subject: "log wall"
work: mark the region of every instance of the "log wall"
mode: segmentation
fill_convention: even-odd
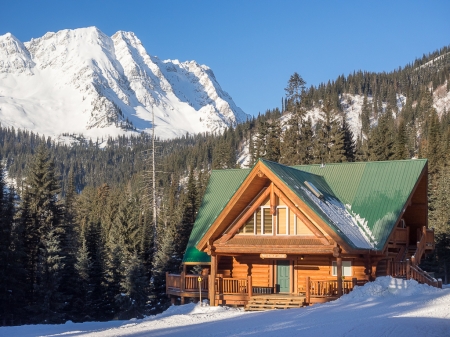
[[[225,256],[221,256],[219,260],[218,273],[226,277],[239,278],[243,279],[250,275],[252,276],[252,282],[254,286],[267,287],[272,287],[275,282],[276,272],[276,262],[271,259],[262,259],[257,255],[245,255],[235,257]],[[313,280],[335,280],[337,276],[332,276],[332,261],[336,261],[332,256],[312,255],[304,255],[302,260],[300,256],[291,257],[294,261],[294,275],[290,276],[295,280],[294,287],[294,292],[305,292],[305,280],[308,275]],[[352,261],[352,276],[347,277],[348,279],[355,278],[362,280],[366,279],[365,270],[365,258],[356,257],[350,258],[343,257],[343,261]]]

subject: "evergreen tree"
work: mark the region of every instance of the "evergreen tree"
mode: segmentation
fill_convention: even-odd
[[[24,271],[22,264],[21,235],[20,228],[16,226],[14,219],[15,210],[14,205],[14,190],[6,185],[4,178],[4,173],[3,168],[0,163],[0,324],[7,325],[14,324],[15,319],[18,320],[23,313],[22,311],[24,304],[23,289],[24,285],[23,283]]]
[[[408,147],[408,141],[405,123],[403,119],[400,119],[395,141],[395,152],[392,158],[393,159],[401,160],[402,159],[407,159],[409,158]]]
[[[306,83],[302,77],[296,72],[294,74],[290,76],[287,87],[285,88],[286,94],[288,101],[292,104],[294,108],[294,112],[296,112],[297,105],[300,103],[301,97],[306,85]]]
[[[56,197],[60,190],[55,174],[54,163],[43,144],[38,150],[30,166],[26,182],[28,186],[25,191],[19,210],[19,221],[24,225],[24,246],[26,257],[27,282],[29,286],[27,297],[29,301],[28,310],[35,315],[36,319],[40,321],[59,322],[62,318],[60,312],[65,300],[59,290],[64,266],[64,254],[60,244],[64,231],[62,224],[62,209]]]
[[[364,95],[363,106],[362,105],[361,118],[362,132],[365,137],[368,137],[370,129],[370,120],[371,110],[372,110],[369,104],[367,95]]]
[[[343,143],[344,152],[346,159],[346,161],[351,162],[355,161],[356,144],[353,138],[353,133],[350,128],[349,124],[347,122],[345,117],[343,117],[342,122]]]
[[[249,146],[249,166],[253,166],[257,158],[255,158],[255,152],[253,136],[252,132],[249,132],[248,140]]]
[[[271,161],[278,162],[280,158],[280,147],[281,143],[280,140],[281,130],[280,123],[279,119],[274,119],[268,122],[268,132],[266,140],[266,151],[265,158]]]
[[[372,160],[377,161],[392,160],[394,153],[394,143],[395,139],[394,134],[394,124],[392,114],[392,112],[388,111],[386,113],[382,114],[378,120],[378,125],[372,130],[369,141],[369,159]]]
[[[198,201],[198,196],[197,187],[194,175],[193,169],[190,169],[189,175],[185,193],[182,198],[182,216],[180,226],[177,227],[177,231],[175,241],[175,255],[178,256],[178,259],[181,263],[182,256],[184,255],[189,238],[191,232],[196,218],[197,211],[199,206]]]

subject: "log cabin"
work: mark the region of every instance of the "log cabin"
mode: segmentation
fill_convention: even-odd
[[[422,257],[434,249],[434,231],[428,228],[427,159],[375,162],[363,162],[316,165],[287,166],[260,158],[252,169],[213,170],[183,258],[183,271],[180,275],[166,274],[166,293],[173,299],[180,298],[182,304],[186,298],[208,298],[211,305],[243,305],[250,310],[257,310],[307,305],[332,300],[352,290],[354,286],[373,280],[378,276],[390,275],[396,277],[411,278],[435,286],[440,286],[439,282],[418,267]],[[202,270],[199,274],[191,273],[195,265],[197,271]]]

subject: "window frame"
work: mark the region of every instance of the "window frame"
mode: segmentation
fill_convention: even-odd
[[[289,209],[286,205],[276,206],[277,215],[276,226],[276,236],[287,236],[291,235],[289,229]],[[278,215],[278,209],[285,209],[286,211],[286,221],[285,219],[286,233],[284,234],[280,234],[278,231],[279,226],[278,225],[279,218]],[[273,220],[272,221],[273,223]]]
[[[261,234],[258,235],[264,235],[268,236],[269,235],[273,235],[274,232],[273,227],[273,218],[274,218],[272,214],[270,214],[270,206],[260,206],[261,214],[261,225],[260,223],[261,229]],[[265,209],[267,209],[271,217],[271,225],[272,229],[271,233],[265,233],[264,227],[265,223],[264,224],[265,213]],[[256,233],[255,235],[257,235]]]
[[[346,260],[344,261],[342,261],[342,276],[345,277],[349,277],[353,276],[352,260]],[[331,270],[331,276],[337,276],[337,261],[332,261]],[[346,275],[345,272],[346,268],[350,268],[350,275]],[[345,266],[346,265],[348,266]]]

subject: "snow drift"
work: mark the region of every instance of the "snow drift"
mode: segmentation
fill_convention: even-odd
[[[201,306],[192,303],[181,306],[172,306],[164,313],[141,320],[103,322],[91,322],[75,324],[71,322],[61,325],[41,325],[0,328],[0,336],[136,336],[261,336],[380,336],[449,336],[450,328],[450,288],[438,289],[419,284],[413,280],[408,281],[389,277],[380,277],[374,282],[368,283],[362,287],[357,287],[349,294],[343,296],[336,301],[305,308],[253,313],[234,308]]]

